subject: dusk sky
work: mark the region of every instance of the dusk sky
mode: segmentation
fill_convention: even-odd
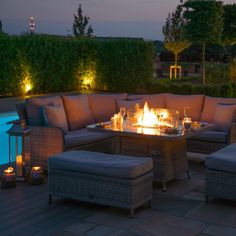
[[[176,7],[180,0],[84,0],[80,1],[72,0],[0,0],[0,19],[2,22],[4,31],[11,34],[18,34],[27,31],[30,16],[34,16],[36,25],[36,33],[59,34],[65,35],[69,32],[72,33],[73,16],[76,12],[78,7],[78,3],[82,3],[83,13],[90,17],[90,21],[94,29],[95,36],[142,37],[146,39],[162,40],[162,26],[169,12],[172,12]],[[229,3],[236,3],[236,0],[223,0],[224,4]]]

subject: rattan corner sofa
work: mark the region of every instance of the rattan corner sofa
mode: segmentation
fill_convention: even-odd
[[[75,94],[57,95],[33,97],[26,99],[25,103],[17,104],[17,110],[20,119],[24,119],[29,127],[32,128],[31,143],[31,152],[32,162],[39,164],[46,168],[48,157],[61,152],[69,150],[79,149],[102,152],[115,153],[116,149],[116,137],[110,134],[89,132],[85,126],[92,123],[107,121],[119,110],[119,107],[124,106],[128,108],[134,107],[135,103],[141,103],[148,102],[150,107],[173,109],[179,110],[181,120],[184,116],[183,111],[185,106],[189,106],[189,114],[193,121],[200,121],[214,123],[216,126],[214,130],[204,132],[195,137],[187,140],[187,147],[188,151],[195,152],[211,153],[218,150],[227,145],[236,142],[236,124],[229,114],[236,111],[236,98],[222,98],[210,97],[202,95],[176,95],[167,93],[159,94],[151,94],[127,95],[126,93],[118,94],[109,94]],[[44,118],[47,113],[48,119]]]

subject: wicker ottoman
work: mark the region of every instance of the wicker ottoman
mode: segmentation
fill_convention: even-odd
[[[208,156],[205,162],[207,167],[206,186],[206,201],[210,200],[210,198],[214,197],[227,199],[232,200],[236,200],[236,142]]]
[[[150,158],[131,157],[122,155],[107,154],[87,151],[76,150],[61,153],[49,158],[48,163],[49,197],[49,203],[51,203],[53,195],[89,202],[129,209],[132,217],[136,208],[147,203],[151,203],[152,195],[152,186],[153,174],[152,170],[153,166],[152,159]]]

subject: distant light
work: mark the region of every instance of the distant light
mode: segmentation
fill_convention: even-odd
[[[25,86],[25,92],[28,93],[31,89],[32,87],[30,83],[27,83]]]
[[[35,24],[34,17],[32,16],[30,16],[29,29],[30,34],[34,34],[35,30]]]

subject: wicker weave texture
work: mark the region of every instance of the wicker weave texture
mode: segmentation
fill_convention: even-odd
[[[232,200],[236,200],[236,173],[231,173],[223,171],[209,169],[207,170],[206,181],[206,196],[209,198],[215,197],[220,198]]]
[[[121,137],[120,145],[121,147],[120,153],[126,155],[146,157],[147,156],[152,157],[153,163],[154,181],[161,182],[166,182],[171,180],[175,178],[188,171],[188,164],[186,154],[186,139],[166,140],[160,140],[144,138],[125,137]]]
[[[68,171],[61,170],[49,169],[49,195],[54,195],[62,197],[74,199],[83,201],[112,206],[133,210],[142,205],[148,202],[152,199],[152,184],[153,176],[152,171],[140,177],[133,179],[123,179],[79,173]]]

